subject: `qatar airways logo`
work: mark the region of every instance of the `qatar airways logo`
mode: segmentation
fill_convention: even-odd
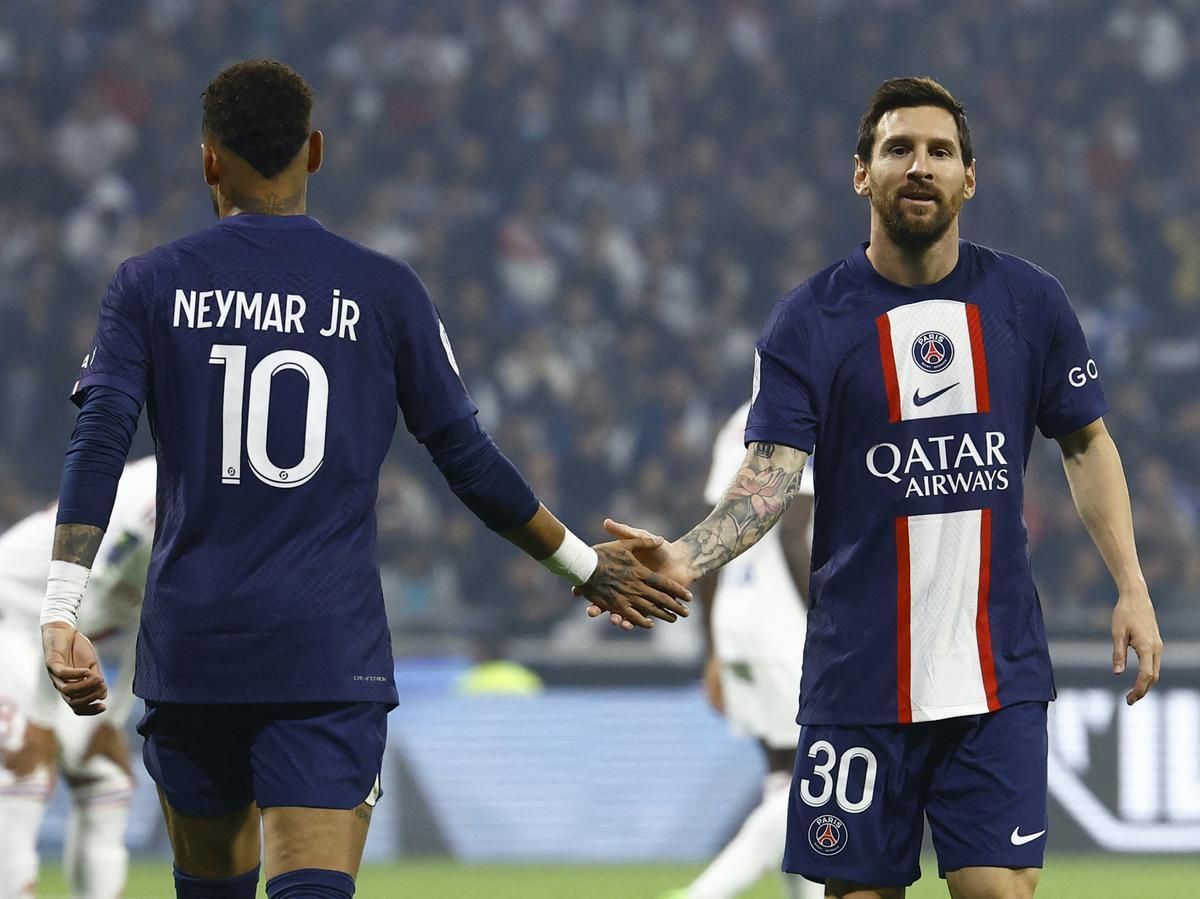
[[[1005,435],[997,431],[987,431],[981,446],[968,434],[960,434],[915,438],[906,446],[889,443],[876,444],[867,450],[865,457],[866,466],[871,475],[899,484],[906,482],[904,498],[938,496],[1007,489],[1009,485],[1008,463],[1003,451]]]

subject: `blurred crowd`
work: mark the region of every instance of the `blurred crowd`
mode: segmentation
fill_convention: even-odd
[[[867,208],[849,189],[857,121],[877,83],[896,74],[933,74],[967,105],[978,159],[979,195],[964,210],[963,236],[1033,260],[1060,276],[1077,306],[1108,387],[1113,431],[1129,472],[1143,563],[1167,633],[1200,635],[1200,391],[1200,127],[1193,90],[1200,81],[1200,4],[1192,0],[1014,0],[953,4],[915,0],[349,0],[8,0],[0,26],[0,526],[52,498],[74,411],[65,398],[92,333],[99,296],[121,259],[211,223],[211,204],[199,172],[200,91],[215,72],[234,59],[269,55],[293,64],[316,88],[315,125],[327,133],[327,165],[310,185],[309,210],[328,227],[413,264],[437,301],[483,422],[545,500],[581,535],[598,540],[607,514],[676,535],[704,512],[700,496],[715,430],[750,391],[753,344],[776,298],[866,239]],[[578,639],[581,610],[546,573],[486,531],[454,500],[419,447],[402,434],[382,482],[379,553],[400,648],[482,627],[517,636]],[[1070,503],[1053,443],[1038,441],[1031,462],[1027,515],[1038,581],[1052,634],[1104,637],[1114,590]],[[598,625],[589,639],[613,639]]]

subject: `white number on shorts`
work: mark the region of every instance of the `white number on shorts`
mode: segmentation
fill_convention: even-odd
[[[246,449],[252,471],[260,481],[274,487],[291,488],[305,483],[317,472],[324,460],[329,391],[328,378],[322,364],[314,357],[301,351],[285,350],[271,353],[256,365],[250,375]],[[276,374],[289,370],[299,372],[308,381],[308,394],[303,458],[296,465],[285,469],[274,464],[267,454],[267,428],[273,379]],[[239,484],[241,476],[241,451],[246,355],[246,346],[217,344],[212,347],[209,363],[226,367],[222,416],[222,483]]]
[[[808,752],[808,756],[815,759],[819,752],[824,752],[826,757],[824,762],[815,766],[814,773],[820,776],[822,783],[821,792],[815,796],[811,791],[808,778],[803,779],[800,785],[802,798],[805,803],[814,807],[824,805],[828,800],[833,790],[833,780],[830,774],[836,763],[836,752],[831,743],[821,740],[813,743]]]
[[[877,770],[877,761],[872,752],[864,747],[852,747],[842,754],[838,767],[836,794],[838,806],[847,813],[858,813],[867,809],[872,802]],[[862,792],[858,802],[851,802],[847,796],[847,785],[849,781],[851,763],[858,758],[864,759],[866,766]]]
[[[816,807],[825,805],[835,793],[838,806],[847,813],[859,813],[866,810],[872,803],[878,767],[876,758],[872,752],[864,747],[852,747],[844,752],[839,762],[835,748],[828,741],[820,740],[813,743],[808,750],[808,757],[815,759],[822,753],[825,759],[814,767],[814,775],[819,775],[821,782],[820,792],[814,794],[808,777],[800,781],[800,796],[806,804]],[[864,759],[865,769],[862,793],[857,801],[851,801],[848,795],[848,786],[852,764],[855,759]],[[835,778],[830,774],[837,765],[835,790]]]

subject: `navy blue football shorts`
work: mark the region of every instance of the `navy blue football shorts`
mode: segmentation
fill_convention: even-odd
[[[1042,867],[1047,826],[1047,707],[1045,702],[1024,702],[989,713],[914,724],[858,726],[804,725],[801,730],[789,807],[788,830],[783,869],[819,882],[833,878],[871,886],[908,886],[918,880],[924,817],[928,819],[941,875],[964,867],[985,866],[1017,868]]]
[[[372,806],[381,794],[379,779],[386,740],[388,704],[378,703],[181,704],[149,702],[136,730],[145,738],[142,752],[146,768],[172,808],[192,817],[221,817],[256,801],[259,807],[290,806],[351,809],[366,801]]]

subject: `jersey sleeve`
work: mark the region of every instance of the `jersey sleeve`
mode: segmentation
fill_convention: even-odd
[[[410,267],[402,268],[399,338],[395,361],[397,398],[408,431],[420,442],[454,422],[475,414],[477,409],[459,374],[448,336],[435,307],[424,286]]]
[[[71,400],[79,406],[88,388],[97,385],[109,386],[131,396],[139,405],[144,402],[151,383],[150,339],[144,300],[144,290],[139,278],[145,274],[133,260],[127,260],[118,269],[108,286],[101,302],[99,323],[90,350],[84,359],[71,393]]]
[[[1108,410],[1098,370],[1077,317],[1061,284],[1055,279],[1048,277],[1046,304],[1051,323],[1043,370],[1037,417],[1037,426],[1047,438],[1056,438],[1080,429],[1101,417]]]
[[[777,304],[756,347],[754,370],[753,396],[744,436],[744,443],[766,442],[784,445],[811,453],[815,446],[818,420],[815,388],[811,370],[808,340],[796,311],[795,295],[791,295]]]

